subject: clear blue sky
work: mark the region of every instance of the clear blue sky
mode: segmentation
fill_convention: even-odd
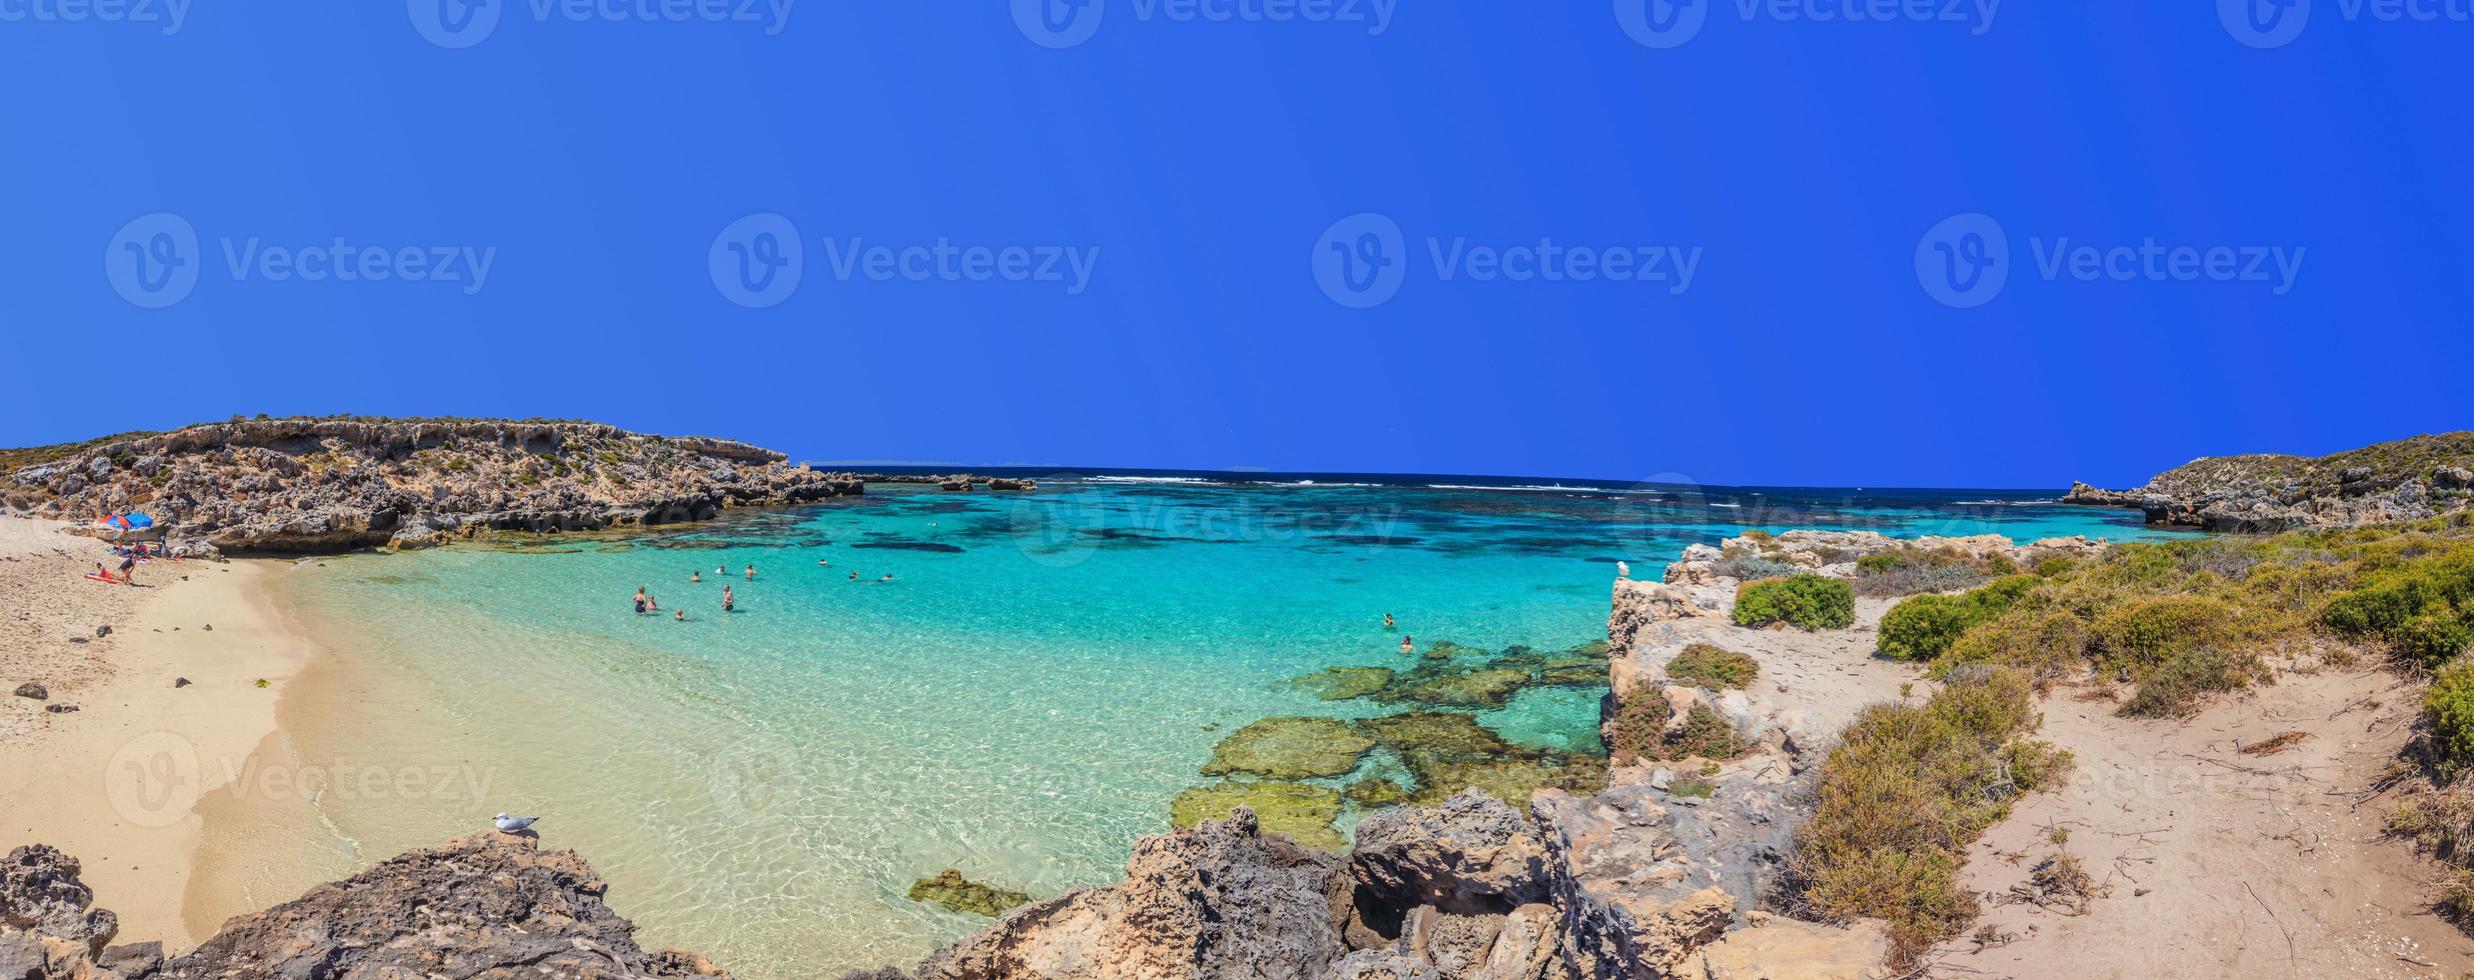
[[[1843,17],[1930,7],[1849,0],[1403,4],[1385,0],[1134,0],[821,3],[765,0],[438,0],[195,4],[0,0],[1,161],[0,328],[15,365],[0,388],[0,444],[31,444],[257,412],[583,416],[660,432],[736,435],[812,459],[1691,478],[1723,484],[2057,486],[2075,477],[2122,485],[2201,453],[2328,450],[2474,424],[2474,26],[2435,0],[2436,20],[2384,19],[2355,0],[2039,3],[1957,4],[1958,21]]]

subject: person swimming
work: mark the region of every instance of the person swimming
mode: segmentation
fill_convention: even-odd
[[[691,571],[691,583],[700,583],[701,581],[700,571]]]
[[[1404,635],[1400,644],[1399,652],[1404,655],[1412,654],[1415,650],[1412,636]]]
[[[826,567],[830,564],[828,560],[819,558],[818,565],[821,567]]]
[[[882,576],[878,581],[880,584],[893,581],[894,576],[889,573]]]
[[[675,611],[674,616],[674,621],[685,622],[687,618],[684,608]]]
[[[1393,629],[1396,625],[1393,615],[1387,612],[1383,617],[1383,625],[1386,630]]]
[[[757,576],[753,564],[748,564],[745,570],[745,579],[752,580]]]
[[[857,581],[860,577],[859,573],[856,570],[852,570],[849,574],[848,578],[852,581]]]

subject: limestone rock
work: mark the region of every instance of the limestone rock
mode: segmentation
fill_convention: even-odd
[[[1613,606],[1608,623],[1610,649],[1619,652],[1629,650],[1636,636],[1649,624],[1717,614],[1697,606],[1688,590],[1666,584],[1624,579],[1615,582]]]
[[[64,943],[87,959],[100,954],[118,931],[118,917],[107,909],[93,908],[94,894],[79,878],[81,867],[76,859],[48,845],[36,844],[15,847],[0,866],[0,938],[16,936]]]
[[[42,685],[35,682],[25,682],[16,687],[13,692],[14,696],[38,700],[48,699],[48,690]]]
[[[1533,826],[1517,810],[1481,792],[1464,791],[1434,808],[1384,810],[1359,822],[1350,867],[1362,891],[1397,909],[1429,905],[1453,914],[1500,913],[1545,900],[1544,853]]]
[[[1776,917],[1767,917],[1752,927],[1735,931],[1698,952],[1698,975],[1709,980],[1874,980],[1892,975],[1882,965],[1888,956],[1888,944],[1878,924],[1866,923],[1848,929]]]
[[[156,980],[291,980],[302,977],[367,980],[438,976],[480,977],[557,976],[628,980],[727,975],[693,954],[645,953],[633,941],[634,926],[604,904],[605,884],[574,851],[538,849],[535,839],[491,832],[457,838],[437,848],[406,853],[342,881],[321,885],[292,902],[233,919],[197,949],[165,963]]]
[[[1319,980],[1339,960],[1343,944],[1328,892],[1333,876],[1342,873],[1340,858],[1260,833],[1251,810],[1240,808],[1228,819],[1139,840],[1120,884],[1074,892],[1013,911],[989,928],[930,956],[917,971],[922,980]]]

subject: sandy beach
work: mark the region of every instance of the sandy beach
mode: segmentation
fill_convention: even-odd
[[[188,880],[199,860],[203,821],[194,810],[201,798],[249,777],[245,762],[277,728],[277,698],[316,650],[288,625],[263,588],[290,563],[274,560],[151,562],[138,567],[136,588],[83,579],[98,560],[116,565],[105,542],[60,533],[58,522],[0,517],[0,585],[14,600],[0,652],[0,692],[30,681],[49,690],[46,700],[8,696],[0,707],[0,824],[13,842],[48,842],[82,860],[86,882],[111,899],[125,938],[162,940],[170,950],[190,947],[224,916],[242,909],[184,909]]]

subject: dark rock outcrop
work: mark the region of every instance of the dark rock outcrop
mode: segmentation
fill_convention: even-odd
[[[1251,810],[1240,807],[1231,818],[1140,840],[1127,864],[1127,880],[1112,886],[1081,890],[1012,911],[989,928],[932,955],[917,971],[921,980],[1213,980],[1220,978],[1317,980],[1342,951],[1339,928],[1329,894],[1335,878],[1345,874],[1339,857],[1260,832]]]
[[[233,920],[196,950],[164,963],[157,980],[290,980],[299,976],[351,980],[405,977],[594,977],[612,980],[727,976],[699,956],[671,951],[647,954],[633,941],[634,926],[603,903],[605,884],[573,850],[541,850],[531,837],[487,832],[398,856],[345,880],[319,886],[297,900]]]
[[[266,419],[217,423],[78,446],[6,452],[13,465],[0,489],[6,511],[81,522],[110,511],[143,510],[157,519],[156,527],[140,534],[189,551],[328,553],[366,547],[424,548],[485,531],[575,531],[709,519],[726,507],[807,501],[863,492],[859,479],[789,466],[782,454],[730,440],[642,435],[595,423],[361,419]]]
[[[2338,528],[2426,518],[2464,510],[2474,502],[2474,432],[2456,432],[2384,443],[2322,457],[2256,455],[2203,458],[2157,475],[2144,486],[2131,491],[2107,491],[2076,482],[2063,503],[2140,508],[2149,523],[2230,532],[2267,533],[2316,528]]]
[[[47,845],[19,846],[0,869],[0,977],[19,980],[378,980],[446,976],[492,980],[538,977],[644,980],[729,976],[697,954],[674,951],[646,953],[633,942],[634,927],[603,904],[604,884],[574,851],[541,851],[532,838],[487,832],[399,856],[343,881],[321,885],[295,901],[228,921],[221,932],[184,956],[166,960],[159,942],[107,945],[118,930],[116,916],[93,905],[75,860]]]

